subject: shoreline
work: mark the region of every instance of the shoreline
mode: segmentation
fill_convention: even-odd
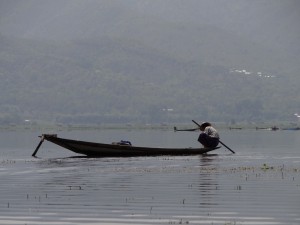
[[[32,123],[34,124],[27,123],[29,124],[20,124],[0,125],[0,131],[62,131],[85,130],[123,130],[121,129],[130,130],[170,130],[175,131],[175,127],[178,129],[189,129],[196,128],[194,124],[190,123],[166,123],[144,124],[133,124],[129,123],[123,124],[98,124],[94,125],[88,124],[40,124]],[[229,130],[286,130],[300,130],[300,124],[292,122],[277,122],[255,123],[241,123],[231,124],[220,122],[212,122],[217,129],[222,130],[226,129]]]

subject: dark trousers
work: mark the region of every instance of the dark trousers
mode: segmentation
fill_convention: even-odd
[[[199,136],[198,141],[205,147],[210,148],[214,148],[219,144],[219,140],[220,139],[216,138],[211,137],[204,133],[201,133]]]

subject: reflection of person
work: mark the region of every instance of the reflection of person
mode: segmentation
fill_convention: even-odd
[[[217,130],[213,127],[212,126],[209,122],[205,122],[200,125],[200,129],[202,132],[199,136],[198,141],[206,148],[215,148],[219,143],[219,135]]]

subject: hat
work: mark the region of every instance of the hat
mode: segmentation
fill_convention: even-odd
[[[200,129],[204,129],[203,130],[208,126],[211,126],[211,123],[207,122],[205,122],[200,125]]]

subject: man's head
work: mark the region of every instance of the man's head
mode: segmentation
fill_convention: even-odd
[[[208,122],[205,122],[200,125],[200,130],[203,131],[204,131],[204,130],[207,126],[211,126],[212,125]]]

